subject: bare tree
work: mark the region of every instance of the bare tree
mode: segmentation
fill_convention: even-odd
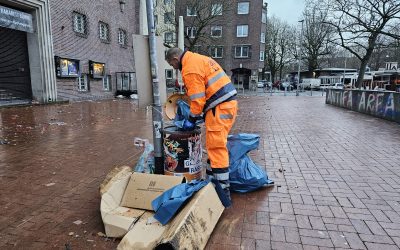
[[[329,14],[328,20],[323,23],[333,26],[337,33],[337,37],[333,42],[343,47],[360,60],[360,64],[359,73],[356,85],[357,88],[361,87],[365,71],[373,52],[379,41],[378,38],[381,36],[388,36],[396,39],[400,38],[399,34],[393,32],[399,23],[400,4],[400,0],[323,0],[315,3],[320,8],[325,9]]]
[[[233,12],[235,5],[229,0],[184,0],[175,5],[176,17],[180,15],[185,16],[185,26],[186,28],[184,33],[185,37],[185,46],[190,50],[196,50],[197,45],[211,45],[216,39],[211,34],[211,26],[217,26],[226,25],[230,19],[228,18]],[[178,19],[175,18],[175,24],[178,28]]]
[[[280,79],[282,79],[283,71],[286,64],[292,59],[289,48],[291,48],[290,42],[291,40],[291,30],[288,24],[283,22],[275,17],[273,17],[268,19],[268,25],[266,35],[266,53],[265,51],[266,58],[265,62],[266,68],[271,71],[271,78],[274,82],[276,80],[278,73]]]
[[[325,24],[328,15],[327,10],[322,9],[318,6],[311,4],[307,4],[305,10],[303,14],[304,22],[304,28],[303,35],[300,40],[301,42],[301,47],[302,51],[301,56],[306,62],[308,66],[308,71],[312,74],[315,70],[319,68],[321,58],[331,54],[332,48],[330,41],[333,33],[333,30],[331,26]]]

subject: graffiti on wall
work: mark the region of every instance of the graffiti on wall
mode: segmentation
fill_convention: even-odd
[[[360,112],[383,118],[390,120],[394,120],[400,123],[400,93],[390,92],[369,91],[357,90],[337,90],[329,89],[326,98],[326,103]]]

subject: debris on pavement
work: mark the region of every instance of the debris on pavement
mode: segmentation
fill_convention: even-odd
[[[82,224],[82,221],[81,220],[77,220],[73,222],[74,224],[78,225]]]
[[[67,235],[72,236],[74,235],[74,232],[68,232],[70,233]]]
[[[55,185],[57,183],[49,183],[47,184],[44,185],[48,187]]]
[[[104,233],[100,232],[99,232],[96,234],[100,237],[107,237]]]

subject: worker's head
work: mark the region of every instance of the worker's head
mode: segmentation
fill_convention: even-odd
[[[168,63],[171,66],[175,69],[179,69],[180,67],[180,58],[183,52],[180,48],[171,48],[167,50],[165,57],[165,59]]]

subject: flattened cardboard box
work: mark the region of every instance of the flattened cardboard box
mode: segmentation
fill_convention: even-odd
[[[183,177],[161,175],[138,173],[133,173],[131,176],[122,199],[121,206],[126,207],[149,210],[152,210],[151,202],[165,191],[177,185],[182,183]]]
[[[138,250],[148,249],[150,250],[155,248],[160,249],[204,249],[212,232],[218,221],[224,209],[212,184],[209,183],[195,194],[187,204],[183,208],[169,223],[164,226],[157,222],[153,223],[148,223],[148,219],[155,214],[151,212],[147,212],[141,216],[131,229],[123,238],[117,248],[119,250],[129,250],[133,249]]]

